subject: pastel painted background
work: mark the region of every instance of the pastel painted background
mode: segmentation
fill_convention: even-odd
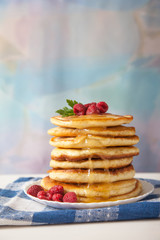
[[[54,115],[56,110],[64,106],[66,98],[75,99],[84,103],[95,101],[106,101],[109,105],[109,112],[120,114],[130,114],[134,116],[134,120],[131,125],[135,125],[137,133],[140,137],[140,143],[136,146],[140,147],[140,155],[133,160],[136,171],[160,171],[160,0],[154,0],[80,0],[45,0],[6,0],[0,2],[0,173],[45,173],[49,169],[50,153],[52,148],[49,144],[49,137],[46,131],[52,127],[49,118]]]

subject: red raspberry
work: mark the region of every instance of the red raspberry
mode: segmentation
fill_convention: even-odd
[[[96,102],[93,102],[91,103],[86,104],[84,105],[87,109],[91,104],[95,104],[96,106]]]
[[[54,195],[53,193],[52,200],[55,201],[63,202],[63,195],[58,193],[55,193]]]
[[[85,115],[86,111],[86,107],[82,104],[76,104],[73,106],[73,110],[75,114],[76,115],[80,116],[81,115]]]
[[[101,113],[105,113],[108,109],[108,105],[104,102],[100,102],[96,104],[97,107]]]
[[[75,193],[73,192],[69,192],[65,194],[63,198],[63,202],[69,202],[74,203],[72,202],[77,202],[77,197]]]
[[[52,194],[47,191],[48,192],[43,191],[39,191],[41,192],[38,192],[37,196],[39,199],[50,200],[52,199]]]
[[[38,192],[37,196],[39,199],[43,199],[47,200],[46,196],[46,192],[44,190],[39,192]]]
[[[52,195],[53,194],[49,193],[49,191],[46,192],[47,200],[52,200]]]
[[[27,194],[31,195],[35,197],[37,197],[38,192],[43,190],[43,188],[39,185],[33,185],[27,190]]]
[[[58,193],[63,195],[64,194],[64,190],[63,186],[59,185],[57,185],[53,186],[53,187],[49,189],[49,193],[53,194],[51,195]]]
[[[96,105],[97,104],[92,103],[94,104],[91,104],[88,108],[86,112],[86,115],[95,114],[99,114],[100,112]]]

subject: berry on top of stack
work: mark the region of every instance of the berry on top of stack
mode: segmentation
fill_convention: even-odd
[[[55,147],[51,153],[51,157],[49,175],[41,180],[41,185],[46,191],[57,185],[61,185],[64,189],[64,193],[73,192],[76,194],[78,202],[100,202],[120,199],[124,199],[137,196],[141,190],[141,185],[140,181],[134,178],[135,172],[133,165],[132,166],[133,157],[139,154],[139,149],[133,145],[137,144],[139,142],[139,138],[135,134],[135,128],[133,127],[123,126],[123,124],[129,124],[134,118],[130,115],[126,115],[124,116],[107,113],[108,109],[108,105],[104,102],[83,104],[70,100],[66,100],[70,108],[66,107],[57,111],[60,115],[51,118],[51,123],[58,126],[49,130],[48,132],[52,137],[50,141],[50,144]]]

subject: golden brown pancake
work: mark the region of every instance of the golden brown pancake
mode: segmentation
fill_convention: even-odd
[[[72,183],[107,183],[112,182],[129,179],[133,178],[135,174],[135,171],[132,165],[129,165],[129,166],[121,168],[116,169],[102,170],[92,169],[94,170],[88,169],[54,169],[49,171],[49,177],[54,180],[56,181]]]
[[[85,159],[92,158],[110,159],[123,158],[135,156],[139,154],[139,150],[137,147],[133,146],[127,146],[125,147],[112,147],[102,148],[84,149],[70,149],[56,148],[52,150],[51,154],[51,158],[55,160],[62,160],[72,161]]]
[[[137,179],[137,183],[135,187],[132,191],[129,192],[124,194],[111,197],[107,198],[101,197],[85,197],[77,196],[78,203],[79,202],[89,203],[94,202],[99,202],[114,201],[127,199],[131,198],[136,197],[140,194],[142,190],[142,186],[140,181],[138,180]]]
[[[63,186],[65,193],[74,191],[77,195],[78,196],[90,198],[93,197],[100,197],[107,198],[111,197],[128,193],[134,190],[136,186],[137,182],[137,180],[136,179],[132,179],[114,182],[115,183],[108,183],[88,184],[79,184],[81,185],[76,184],[64,183],[58,182],[51,179],[47,176],[41,180],[41,185],[45,190],[49,190],[51,188],[56,185],[60,185]]]
[[[49,142],[52,146],[56,147],[67,148],[97,148],[113,146],[130,146],[138,143],[139,141],[139,137],[135,135],[136,136],[126,137],[104,137],[100,136],[84,135],[85,136],[69,137],[63,137],[65,138],[59,137],[55,137],[51,138],[50,142]]]
[[[121,137],[128,136],[134,136],[135,134],[135,128],[133,127],[119,126],[115,126],[113,127],[99,127],[83,129],[70,128],[60,127],[56,127],[49,130],[48,129],[48,134],[52,136],[61,137],[72,137],[82,135],[88,135],[105,136],[112,136],[116,137],[121,136]]]
[[[129,115],[122,116],[108,113],[103,113],[105,114],[98,114],[86,115],[78,116],[76,115],[67,117],[57,116],[53,117],[50,119],[53,124],[58,126],[65,127],[83,129],[85,129],[89,127],[99,127],[114,126],[118,126],[124,124],[130,123],[133,119],[133,116]]]
[[[133,157],[129,157],[131,158],[124,158],[108,160],[106,158],[105,160],[99,159],[89,159],[78,161],[61,161],[53,160],[53,158],[50,162],[50,167],[56,169],[56,168],[65,169],[71,169],[75,168],[82,169],[86,168],[87,169],[104,169],[119,168],[130,165],[132,163]]]

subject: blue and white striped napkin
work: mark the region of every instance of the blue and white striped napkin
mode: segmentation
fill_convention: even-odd
[[[35,225],[56,224],[75,223],[100,222],[115,221],[126,220],[149,219],[153,219],[160,218],[160,181],[154,180],[142,179],[149,182],[154,185],[154,192],[141,201],[134,203],[102,208],[90,209],[56,209],[39,203],[32,200],[24,193],[23,189],[25,184],[30,181],[36,181],[40,178],[20,178],[6,186],[6,189],[0,189],[0,225]]]

